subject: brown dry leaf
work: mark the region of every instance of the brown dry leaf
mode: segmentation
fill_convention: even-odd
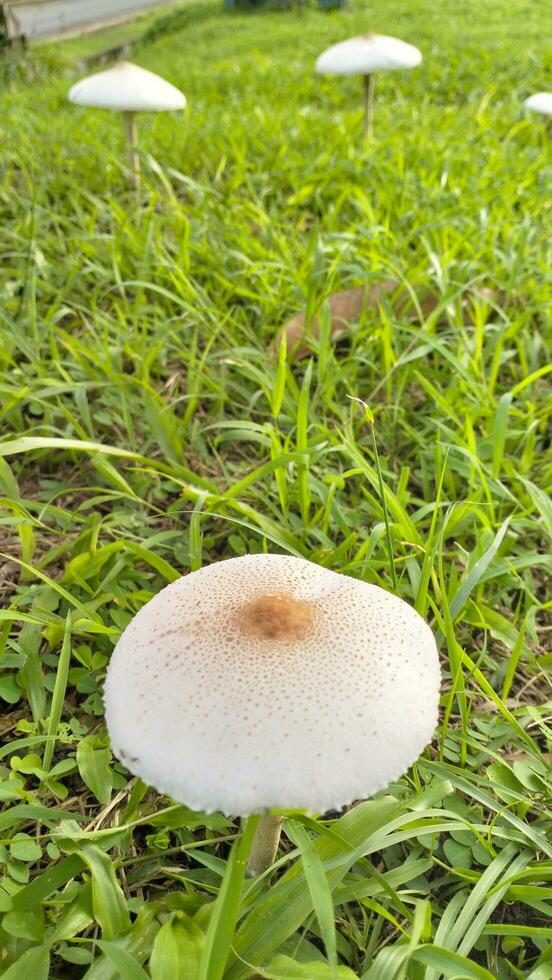
[[[503,758],[509,762],[529,762],[534,761],[534,756],[521,751],[511,751],[503,754]],[[548,752],[542,753],[542,759],[544,763],[549,765],[552,764],[552,753]]]
[[[418,310],[411,294],[402,288],[399,280],[387,279],[368,287],[361,286],[331,294],[327,299],[331,322],[331,336],[334,341],[345,333],[358,318],[364,309],[376,310],[384,297],[400,291],[395,304],[395,312],[400,315],[408,314],[411,319],[419,319]],[[272,345],[272,349],[278,348],[285,333],[289,358],[302,358],[312,353],[307,345],[301,345],[301,340],[306,337],[306,312],[302,311],[289,320],[278,334]],[[497,303],[501,306],[509,305],[506,294],[483,286],[479,286],[462,294],[462,305],[466,307],[468,322],[472,322],[470,308],[471,302],[476,298],[481,298],[491,303]],[[419,308],[424,319],[431,315],[441,302],[440,298],[426,292],[418,298]],[[319,318],[316,314],[311,321],[308,336],[314,339],[318,338],[320,329]]]
[[[386,280],[368,289],[364,287],[358,287],[331,294],[328,298],[328,304],[331,320],[331,335],[334,340],[347,331],[352,323],[357,319],[364,308],[376,309],[384,293],[393,293],[400,284],[395,280]],[[292,318],[283,328],[276,340],[276,347],[280,344],[282,336],[285,332],[287,343],[287,348],[291,356],[306,357],[310,352],[308,347],[302,346],[296,349],[299,342],[306,335],[306,312],[302,311]],[[319,335],[319,316],[313,316],[310,326],[309,335],[316,339]]]

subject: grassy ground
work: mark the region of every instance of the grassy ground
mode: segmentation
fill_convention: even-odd
[[[0,751],[1,971],[7,980],[53,978],[184,980],[252,977],[481,978],[552,978],[550,798],[550,611],[546,557],[552,535],[550,429],[546,352],[550,347],[551,146],[538,117],[524,118],[520,101],[549,83],[550,41],[544,35],[541,6],[529,0],[467,0],[462,4],[381,0],[327,15],[315,10],[229,15],[207,0],[158,20],[133,58],[182,87],[190,101],[185,115],[140,117],[145,189],[139,208],[129,196],[120,118],[67,105],[68,80],[49,66],[34,84],[15,84],[3,95],[0,203],[4,255],[0,271],[1,519],[0,625],[4,747]],[[136,610],[169,580],[213,560],[264,548],[292,552],[391,589],[392,577],[371,430],[352,395],[369,403],[374,416],[400,596],[414,604],[438,632],[444,675],[440,732],[411,772],[379,798],[327,819],[290,818],[272,884],[254,879],[241,890],[240,862],[228,859],[238,823],[185,810],[134,780],[111,755],[102,720],[102,682],[113,644]],[[277,366],[267,348],[280,324],[307,304],[311,311],[331,292],[392,277],[439,304],[422,322],[405,318],[390,296],[377,311],[367,310],[336,348],[324,334],[311,360]],[[424,49],[422,68],[377,79],[374,141],[362,155],[359,80],[314,77],[313,58],[329,42],[368,29],[397,34]],[[478,283],[506,294],[462,311],[459,296]]]

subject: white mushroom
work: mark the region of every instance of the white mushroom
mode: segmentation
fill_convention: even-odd
[[[524,102],[524,106],[528,109],[546,116],[552,116],[552,92],[546,92],[542,91],[534,94],[527,98]]]
[[[429,627],[411,606],[380,588],[295,557],[260,554],[218,562],[186,576],[167,586],[140,610],[122,634],[111,658],[105,685],[106,719],[115,754],[144,781],[194,809],[240,815],[299,808],[321,813],[372,795],[405,772],[432,738],[437,722],[440,674],[436,644]],[[279,820],[268,817],[260,827],[250,868],[255,872],[272,864],[279,835]]]
[[[374,73],[380,71],[413,68],[421,63],[422,55],[418,48],[391,36],[368,33],[337,43],[322,53],[316,61],[316,71],[321,74],[340,75],[362,74],[364,81],[365,117],[364,124],[365,137],[369,135],[372,126]]]
[[[181,91],[161,77],[147,70],[128,62],[120,62],[111,69],[97,73],[83,79],[72,86],[68,94],[69,101],[79,105],[114,110],[123,112],[128,140],[130,164],[134,187],[138,189],[140,182],[140,166],[138,152],[135,113],[141,111],[170,111],[184,109],[187,100]]]

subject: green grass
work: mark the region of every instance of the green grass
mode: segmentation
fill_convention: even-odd
[[[4,747],[0,750],[1,976],[98,980],[355,976],[371,980],[552,977],[550,711],[550,391],[546,365],[550,345],[551,144],[538,117],[523,116],[522,98],[548,85],[552,49],[543,29],[541,5],[525,0],[467,0],[462,4],[379,0],[328,15],[315,10],[228,15],[210,0],[187,5],[153,28],[132,58],[182,87],[190,102],[185,115],[140,117],[144,186],[140,207],[129,196],[121,120],[67,104],[68,77],[50,66],[34,84],[15,84],[3,94],[0,205],[4,257],[0,270],[1,520],[0,625]],[[247,830],[219,815],[194,814],[139,783],[111,755],[102,719],[101,684],[114,642],[133,614],[168,581],[208,562],[262,549],[288,551],[391,589],[416,606],[438,634],[444,674],[440,731],[412,771],[378,798],[322,820],[291,813],[273,878],[242,882]],[[305,305],[312,311],[330,292],[391,277],[440,300],[437,311],[419,323],[395,312],[391,296],[334,348],[323,334],[311,362],[277,363],[267,351],[278,327]],[[396,34],[423,48],[422,67],[377,78],[374,141],[363,155],[360,80],[315,77],[313,59],[330,42],[367,29]],[[505,292],[509,302],[475,301],[471,323],[459,306],[461,292],[478,282]],[[348,396],[366,401],[373,413],[382,484],[365,410]]]

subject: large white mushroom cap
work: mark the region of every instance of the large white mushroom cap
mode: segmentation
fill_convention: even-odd
[[[524,102],[525,107],[529,109],[545,115],[552,115],[552,92],[543,92],[545,91],[534,94],[527,98]]]
[[[422,55],[418,48],[391,36],[370,33],[352,38],[336,44],[326,50],[318,57],[315,67],[317,72],[321,74],[347,75],[362,74],[369,75],[376,71],[413,68],[421,63]]]
[[[291,556],[251,555],[215,563],[171,583],[141,609],[122,634],[111,658],[105,685],[106,720],[115,754],[144,781],[194,809],[244,815],[270,808],[302,808],[321,813],[375,793],[405,772],[432,738],[437,722],[440,674],[436,645],[431,630],[411,606],[380,588]]]
[[[120,62],[111,69],[97,73],[83,79],[72,86],[68,94],[69,100],[74,103],[85,106],[123,111],[158,111],[183,109],[187,103],[183,93],[170,83],[154,73],[128,62]]]

